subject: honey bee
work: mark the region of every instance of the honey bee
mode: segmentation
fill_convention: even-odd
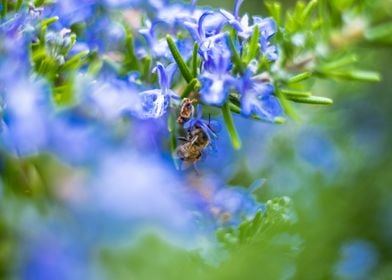
[[[178,146],[175,152],[177,157],[181,160],[187,163],[192,164],[198,161],[202,157],[202,153],[205,148],[209,145],[210,141],[208,136],[204,130],[199,125],[195,125],[188,133],[185,138],[178,138],[186,142],[179,146]]]
[[[194,112],[194,110],[193,103],[197,101],[198,100],[194,99],[184,98],[183,101],[178,118],[177,119],[177,123],[181,125],[185,123],[187,121],[193,116]]]

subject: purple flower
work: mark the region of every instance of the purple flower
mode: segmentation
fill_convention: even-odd
[[[274,121],[274,119],[282,114],[282,108],[277,98],[273,95],[274,91],[274,87],[272,84],[254,79],[251,76],[250,72],[248,70],[238,82],[237,87],[238,92],[241,94],[241,114],[246,117],[249,117],[253,114],[263,119],[270,121]]]
[[[176,69],[176,64],[171,64],[165,68],[159,61],[153,71],[157,72],[159,80],[160,89],[155,89],[144,91],[139,94],[141,101],[142,107],[137,117],[144,119],[153,118],[158,118],[162,116],[166,113],[171,98],[178,98],[178,95],[170,89],[171,84],[174,73]]]

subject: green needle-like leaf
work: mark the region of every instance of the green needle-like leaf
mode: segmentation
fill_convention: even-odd
[[[350,54],[352,55],[347,55],[341,58],[327,63],[322,65],[320,68],[322,72],[333,70],[347,66],[354,63],[358,60],[356,55],[354,54]]]
[[[192,64],[192,74],[195,79],[197,77],[198,69],[198,44],[199,43],[195,42],[193,47]]]
[[[54,23],[59,20],[59,17],[57,16],[53,16],[55,17],[48,18],[42,21],[41,24],[42,27],[45,27],[53,23]]]
[[[258,25],[255,25],[254,31],[250,41],[247,55],[245,61],[247,64],[253,59],[256,57],[260,49],[259,40],[259,36],[260,34]]]
[[[287,89],[281,89],[281,91],[285,96],[290,97],[310,97],[311,95],[311,93],[307,91],[302,91]]]
[[[2,0],[2,4],[1,17],[3,18],[7,15],[8,7],[8,0]]]
[[[182,99],[188,97],[191,92],[195,89],[198,84],[198,80],[196,79],[192,79],[181,94],[181,96],[180,96]]]
[[[305,80],[310,78],[312,75],[312,73],[310,72],[303,72],[303,73],[296,75],[287,80],[287,83],[297,83]]]
[[[230,48],[232,52],[232,59],[234,64],[236,68],[236,71],[242,73],[244,72],[244,66],[241,60],[241,58],[236,49],[231,37],[230,36],[228,40]]]
[[[81,59],[89,53],[89,50],[85,50],[75,55],[71,58],[66,61],[62,66],[62,69],[65,70],[75,69],[79,67],[79,62],[80,64]]]
[[[325,105],[329,105],[333,104],[333,100],[329,98],[316,96],[312,96],[308,97],[285,97],[293,102],[310,104]]]
[[[343,72],[337,72],[326,74],[332,77],[337,78],[348,80],[360,81],[369,82],[378,82],[381,80],[381,76],[376,72],[371,71],[355,70],[351,70],[353,71]]]
[[[239,150],[241,147],[241,141],[238,134],[236,129],[234,123],[230,109],[229,103],[227,102],[223,105],[222,110],[223,116],[226,127],[228,131],[231,142],[234,149]]]
[[[167,35],[166,37],[169,48],[173,56],[173,57],[177,64],[181,73],[186,81],[189,83],[193,78],[192,74],[181,55],[175,43],[170,35]]]
[[[316,6],[318,1],[317,0],[313,0],[308,3],[308,4],[305,8],[302,14],[303,19],[306,20],[307,20],[310,14]]]

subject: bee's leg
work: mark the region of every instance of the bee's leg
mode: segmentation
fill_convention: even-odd
[[[197,141],[198,137],[199,136],[195,136],[192,140],[192,142],[191,140],[192,145]]]
[[[177,140],[186,142],[190,141],[185,137],[177,137]]]

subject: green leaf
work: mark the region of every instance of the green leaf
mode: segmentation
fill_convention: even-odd
[[[144,59],[143,64],[142,70],[143,68],[142,75],[142,79],[146,81],[148,81],[151,73],[150,69],[151,67],[151,58],[148,56],[147,55]]]
[[[305,80],[310,78],[312,75],[312,73],[310,72],[305,72],[301,73],[292,77],[287,80],[287,83],[296,83],[301,82]]]
[[[58,16],[56,16],[42,20],[41,25],[42,27],[46,27],[51,24],[56,22],[60,19],[59,18]]]
[[[62,70],[65,70],[76,69],[81,66],[80,65],[81,59],[85,56],[89,54],[89,50],[85,50],[75,55],[71,58],[69,59],[61,66]]]
[[[173,155],[176,149],[177,144],[176,139],[176,123],[175,118],[171,112],[169,113],[168,124],[168,129],[170,136],[170,148],[172,155]],[[178,170],[180,169],[178,165],[178,162],[173,157],[173,161],[176,168]]]
[[[278,87],[276,87],[276,89],[275,93],[279,100],[283,108],[285,113],[291,118],[295,120],[298,120],[299,118],[298,114],[297,114],[292,106],[288,101],[287,99]]]
[[[195,42],[193,47],[192,64],[192,74],[195,79],[197,77],[198,69],[198,44],[199,43]]]
[[[122,67],[121,68],[121,74],[125,74],[132,70],[139,70],[140,68],[139,61],[135,53],[133,36],[130,30],[126,30],[125,47],[125,55]]]
[[[192,74],[181,55],[175,43],[170,35],[167,35],[166,37],[169,48],[173,56],[173,57],[177,64],[179,68],[181,73],[185,80],[189,83],[193,78]]]
[[[392,22],[388,22],[388,23],[377,26],[370,29],[366,31],[364,35],[366,40],[370,41],[371,42],[381,42],[392,43]]]
[[[270,15],[273,17],[279,27],[281,23],[281,4],[277,2],[266,2],[265,4],[268,10]]]
[[[230,49],[231,49],[232,55],[232,60],[235,66],[235,68],[234,72],[238,72],[243,73],[245,68],[241,59],[241,58],[236,49],[233,41],[231,37],[229,36],[228,40]]]
[[[72,81],[70,81],[63,85],[55,87],[53,90],[53,97],[56,104],[60,106],[68,106],[73,104],[75,100],[74,101],[73,88],[74,90]]]
[[[357,62],[358,59],[356,55],[355,54],[351,54],[327,63],[322,64],[320,67],[321,71],[325,72],[328,71],[333,70],[347,66]]]
[[[303,11],[302,16],[303,20],[305,21],[309,18],[310,14],[314,9],[317,5],[318,0],[313,0],[309,2]]]
[[[255,25],[254,31],[248,45],[248,50],[247,54],[245,58],[245,63],[248,64],[252,59],[256,58],[256,57],[259,52],[260,48],[259,41],[259,37],[260,33],[259,30],[258,25]]]
[[[280,89],[283,94],[288,97],[310,97],[311,95],[311,93],[307,91],[303,91],[288,89]]]
[[[19,11],[19,10],[21,7],[23,3],[23,0],[17,0],[15,8],[15,11]]]
[[[8,7],[8,0],[2,0],[2,4],[1,17],[3,18],[7,15]]]
[[[329,105],[333,104],[333,100],[329,98],[316,96],[304,97],[291,97],[287,96],[286,98],[291,101],[299,103],[313,104],[322,105]]]
[[[272,227],[276,227],[293,224],[295,220],[292,214],[291,201],[289,197],[277,197],[270,200],[265,203],[265,209],[263,213],[260,209],[252,219],[244,219],[238,228],[232,227],[226,228],[222,228],[217,231],[217,238],[221,244],[222,244],[228,249],[232,249],[237,248],[242,245],[260,241],[267,236],[266,231]]]
[[[340,72],[330,72],[324,71],[326,72],[320,71],[316,73],[322,77],[330,77],[338,79],[355,81],[372,82],[378,82],[382,79],[379,73],[373,71],[355,70],[348,70],[350,71]]]
[[[241,141],[238,134],[234,124],[228,101],[222,107],[222,111],[225,124],[228,131],[231,142],[233,147],[237,150],[241,148]]]
[[[181,99],[188,97],[191,92],[196,88],[198,84],[198,80],[196,79],[192,79],[187,85],[183,92],[181,94],[181,96],[180,94]]]

